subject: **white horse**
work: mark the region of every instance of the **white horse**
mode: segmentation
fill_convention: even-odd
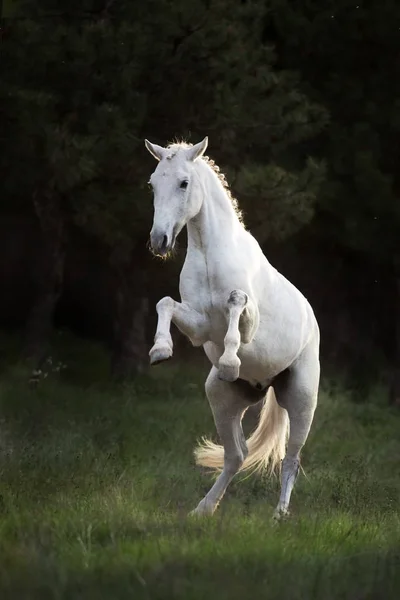
[[[186,224],[188,236],[187,254],[180,276],[181,304],[166,296],[157,303],[158,323],[153,346],[150,351],[150,364],[155,365],[170,358],[174,352],[170,331],[171,321],[196,346],[202,346],[212,365],[205,387],[222,447],[205,439],[195,452],[197,463],[218,470],[220,474],[211,489],[198,505],[192,514],[213,514],[235,474],[244,469],[273,471],[281,466],[281,495],[274,514],[276,518],[288,513],[290,498],[300,466],[300,452],[308,436],[317,402],[320,372],[319,355],[319,328],[311,306],[301,293],[268,262],[256,240],[244,227],[237,206],[219,169],[204,155],[208,142],[207,137],[195,146],[182,143],[169,145],[167,149],[145,140],[146,149],[160,162],[149,180],[154,192],[154,219],[150,237],[153,252],[164,257],[173,249],[177,236]],[[242,429],[242,418],[248,407],[265,398],[257,427],[246,442]]]

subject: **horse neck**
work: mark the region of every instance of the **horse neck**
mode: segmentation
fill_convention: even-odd
[[[203,253],[207,253],[207,250],[222,243],[226,246],[242,226],[239,220],[231,201],[217,176],[212,172],[208,166],[202,164],[201,174],[204,193],[202,205],[198,214],[188,222],[187,226],[188,234],[188,251],[200,249]]]

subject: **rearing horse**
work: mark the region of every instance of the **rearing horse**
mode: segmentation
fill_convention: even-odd
[[[317,403],[320,373],[319,354],[319,328],[311,306],[301,293],[268,262],[256,240],[244,227],[235,201],[231,196],[225,180],[213,163],[204,155],[208,142],[208,137],[196,145],[174,144],[164,148],[145,140],[146,149],[160,162],[149,180],[154,192],[154,219],[150,237],[153,252],[164,257],[173,248],[179,232],[187,225],[188,241],[186,258],[180,276],[181,304],[166,296],[157,303],[158,323],[153,346],[150,351],[150,363],[154,365],[170,358],[174,352],[170,331],[171,321],[196,346],[202,346],[212,365],[205,387],[222,447],[206,440],[195,451],[197,463],[221,471],[215,483],[193,512],[197,514],[213,514],[234,475],[244,469],[266,469],[270,472],[281,466],[281,494],[275,513],[276,519],[288,512],[290,497],[300,467],[300,452],[308,436]],[[242,418],[248,407],[263,398],[264,402],[257,427],[246,442],[242,429]]]

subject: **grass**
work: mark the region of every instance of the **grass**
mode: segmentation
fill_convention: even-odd
[[[192,453],[196,439],[206,433],[214,436],[212,417],[203,393],[204,373],[172,362],[140,377],[133,385],[113,387],[107,383],[104,355],[94,346],[65,343],[60,357],[69,367],[58,376],[50,374],[35,393],[26,386],[27,374],[8,357],[0,366],[0,596],[2,600],[92,599],[179,600],[211,598],[230,600],[253,598],[303,600],[311,599],[390,600],[400,596],[399,439],[400,414],[382,401],[378,389],[362,404],[354,403],[344,391],[322,389],[312,432],[302,455],[306,476],[300,476],[293,495],[291,519],[274,528],[270,519],[279,494],[279,482],[251,477],[234,480],[213,520],[189,522],[185,517],[211,485],[211,476],[194,467]]]

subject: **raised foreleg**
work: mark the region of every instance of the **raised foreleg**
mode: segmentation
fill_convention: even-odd
[[[236,380],[239,376],[241,362],[237,354],[241,344],[249,344],[253,339],[259,323],[259,315],[258,310],[254,303],[245,292],[238,290],[233,290],[230,295],[227,302],[228,316],[228,327],[224,342],[224,352],[219,361],[219,378],[225,381],[231,382]]]
[[[158,322],[153,346],[149,352],[151,365],[155,365],[172,357],[173,351],[173,344],[170,332],[171,321],[173,322],[184,335],[188,337],[194,346],[201,346],[210,339],[208,334],[209,328],[208,319],[186,304],[176,302],[170,297],[165,297],[157,303],[156,308],[158,315]]]

